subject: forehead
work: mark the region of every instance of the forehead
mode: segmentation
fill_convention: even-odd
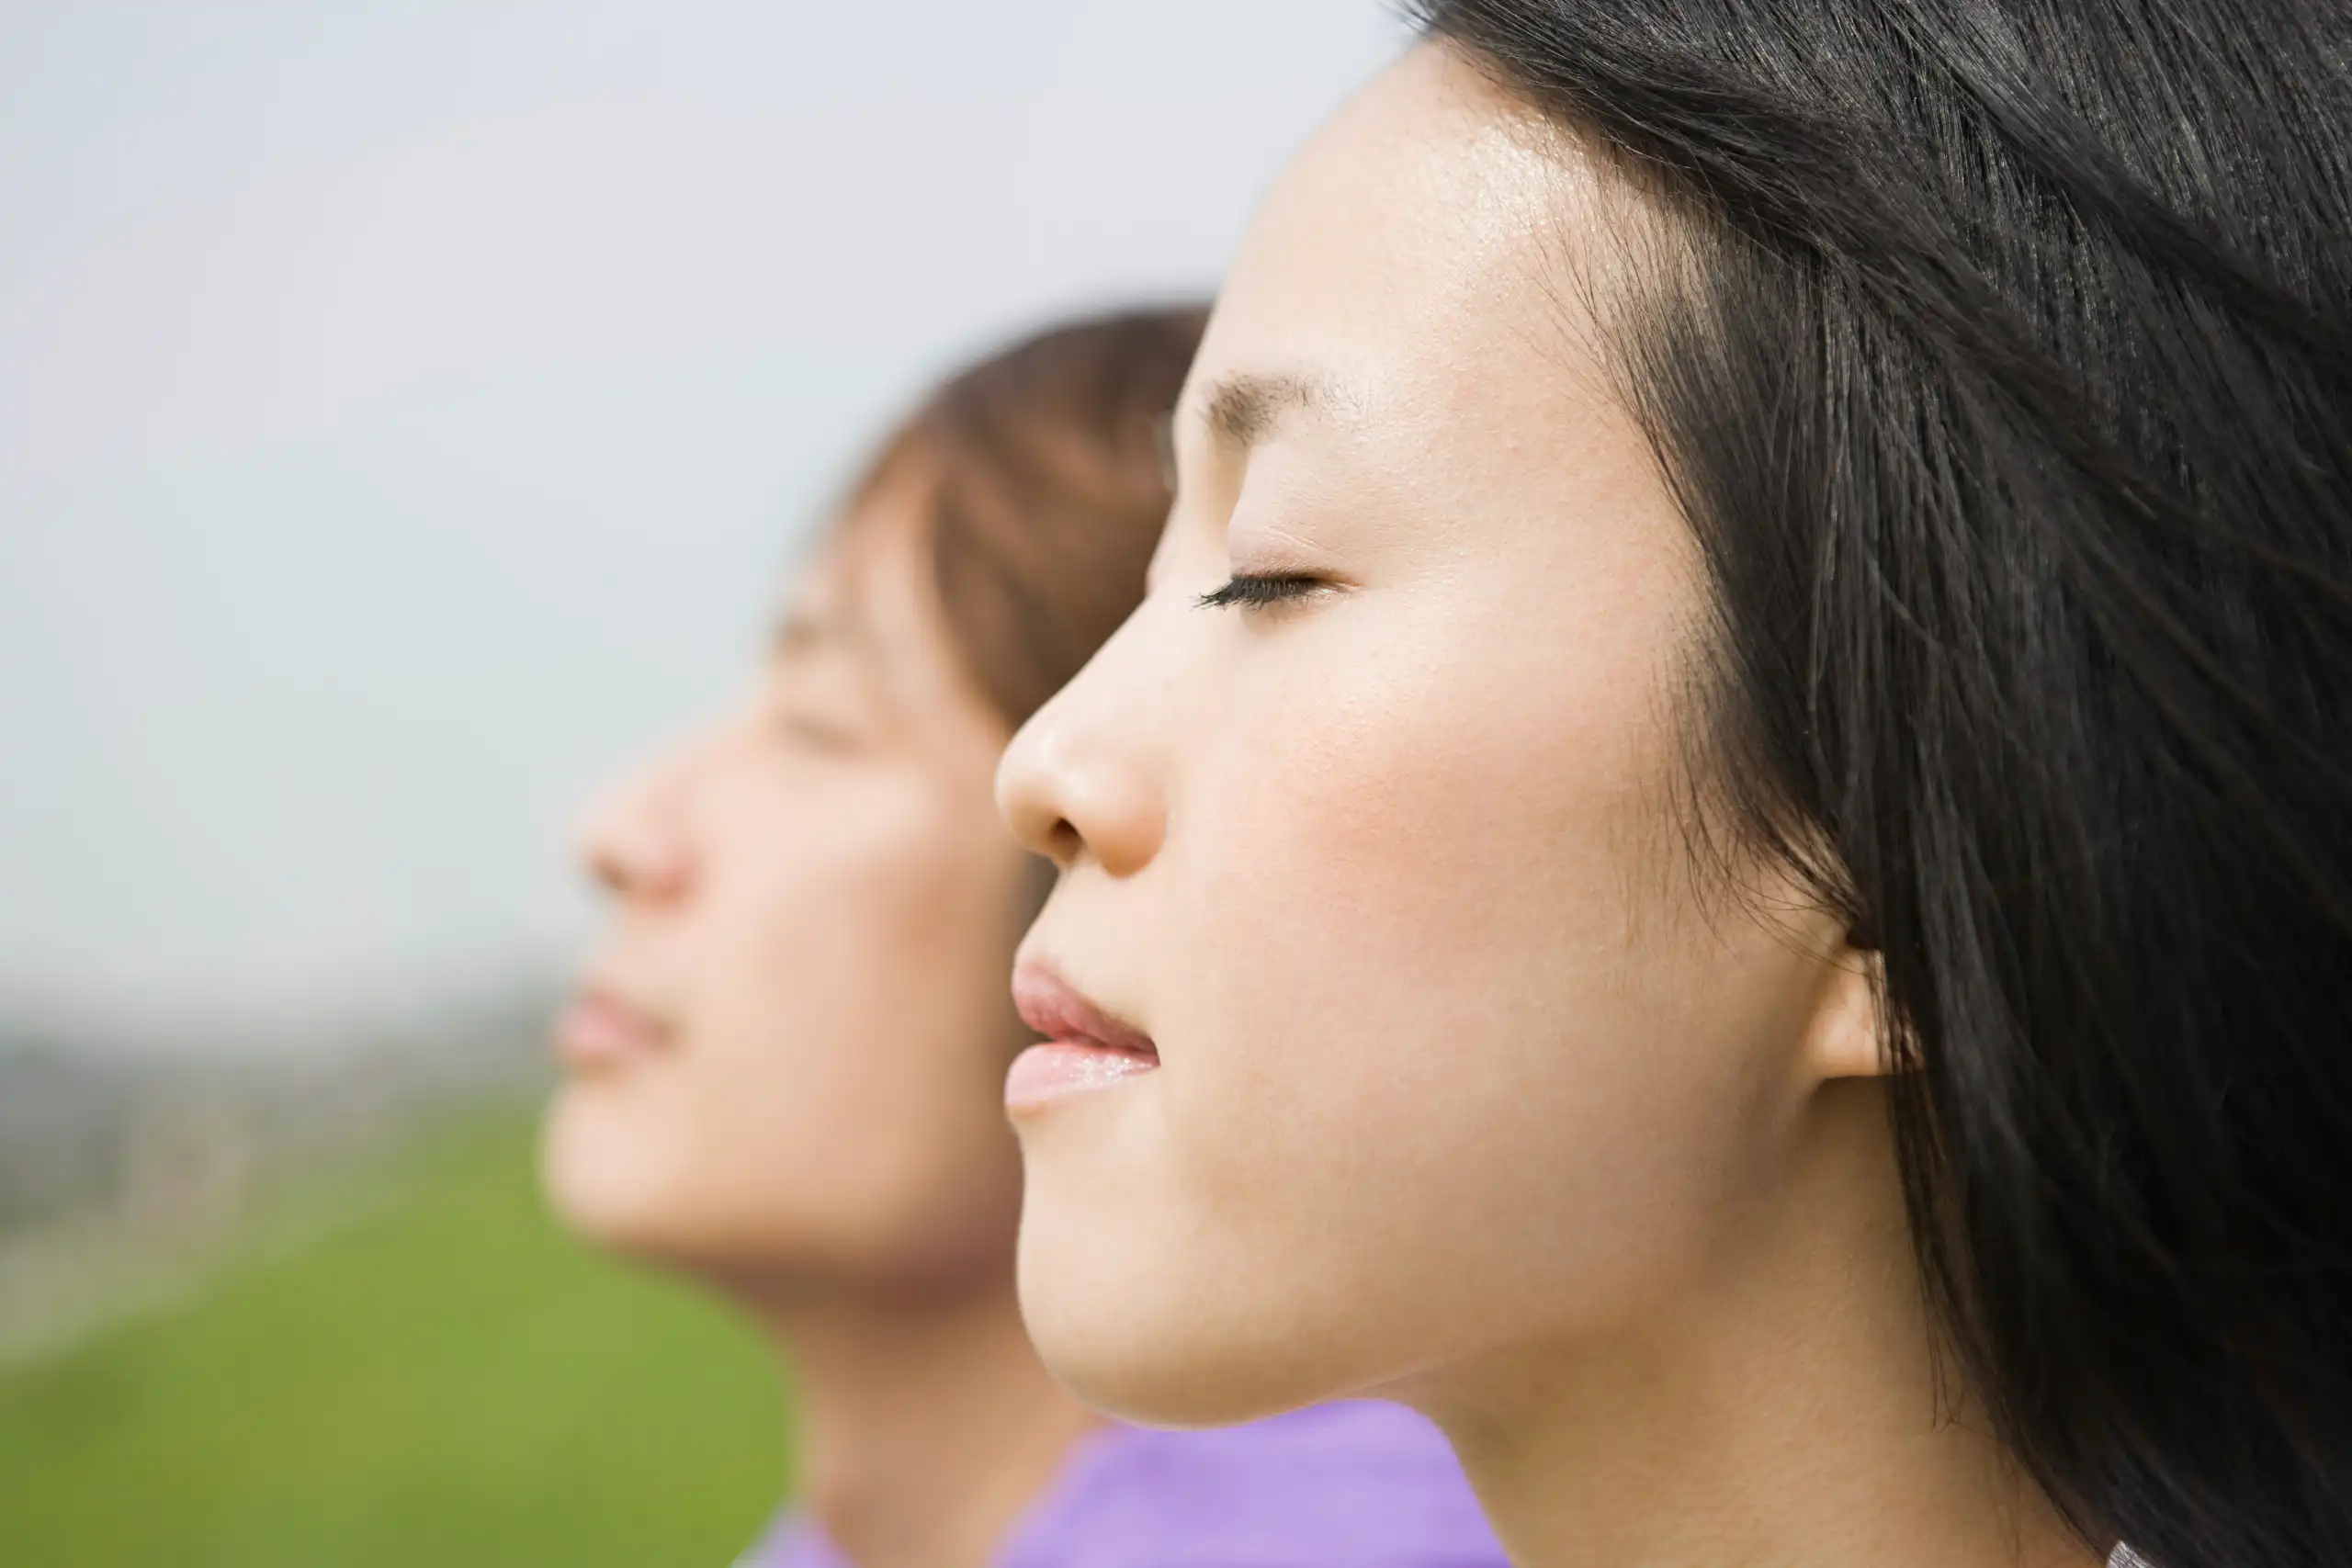
[[[1545,398],[1567,381],[1589,393],[1600,382],[1600,360],[1592,286],[1611,269],[1631,199],[1600,175],[1577,141],[1496,85],[1452,46],[1421,44],[1371,82],[1301,151],[1262,203],[1228,277],[1193,374],[1196,409],[1227,375],[1298,375],[1342,389],[1356,385],[1431,417],[1494,408],[1498,395],[1516,390]]]

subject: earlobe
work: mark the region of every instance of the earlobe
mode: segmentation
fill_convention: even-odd
[[[1856,945],[1850,935],[1829,958],[1806,1035],[1805,1056],[1812,1074],[1819,1079],[1876,1077],[1893,1071],[1881,1004],[1883,987],[1883,956],[1874,949]]]

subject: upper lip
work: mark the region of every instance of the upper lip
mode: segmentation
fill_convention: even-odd
[[[658,1010],[637,1002],[616,987],[607,982],[591,978],[581,984],[575,992],[574,1007],[616,1014],[633,1029],[653,1038],[662,1038],[669,1032],[669,1021]]]
[[[1157,1046],[1150,1037],[1107,1012],[1070,985],[1050,965],[1037,959],[1022,963],[1012,975],[1012,996],[1021,1019],[1034,1031],[1049,1040],[1084,1043],[1158,1058]]]

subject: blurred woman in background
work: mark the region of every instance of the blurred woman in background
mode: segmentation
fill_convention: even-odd
[[[1049,331],[956,377],[886,443],[791,593],[768,660],[741,704],[609,794],[587,822],[585,856],[614,902],[615,923],[558,1035],[568,1075],[546,1132],[545,1179],[559,1210],[587,1236],[715,1287],[769,1329],[791,1376],[797,1508],[748,1560],[761,1568],[957,1568],[962,1565],[1494,1564],[1500,1559],[1439,1435],[1393,1405],[1337,1405],[1235,1432],[1167,1436],[1103,1426],[1046,1374],[1019,1322],[1012,1273],[1022,1173],[1002,1106],[1002,1077],[1024,1037],[1004,993],[1014,945],[1052,874],[1006,836],[991,806],[992,770],[1012,730],[1083,663],[1134,604],[1169,499],[1159,440],[1203,323],[1198,310],[1123,315]]]
[[[2233,0],[1435,0],[1429,40],[1361,94],[1288,168],[1256,217],[1214,313],[1175,431],[1179,491],[1144,606],[1012,746],[999,787],[1017,829],[1066,868],[1015,982],[1041,1033],[1007,1081],[1028,1162],[1021,1294],[1047,1361],[1104,1406],[1152,1420],[1234,1420],[1367,1390],[1406,1397],[1443,1426],[1522,1565],[2092,1568],[2123,1543],[2163,1568],[2342,1568],[2352,1560],[2352,7]]]

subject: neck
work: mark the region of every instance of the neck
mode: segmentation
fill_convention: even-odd
[[[1414,1398],[1445,1428],[1513,1562],[1524,1568],[2097,1568],[2102,1560],[2065,1529],[2046,1499],[2009,1461],[1939,1362],[1909,1247],[1882,1105],[1875,1086],[1839,1084],[1820,1096],[1805,1163],[1765,1210],[1751,1215],[1702,1281],[1621,1331],[1498,1352]]]
[[[761,1313],[787,1367],[794,1392],[797,1493],[801,1506],[860,1568],[984,1568],[1016,1519],[1045,1490],[1073,1444],[1096,1420],[1052,1380],[1028,1343],[1009,1280],[970,1295],[928,1300],[838,1294],[762,1304]]]

